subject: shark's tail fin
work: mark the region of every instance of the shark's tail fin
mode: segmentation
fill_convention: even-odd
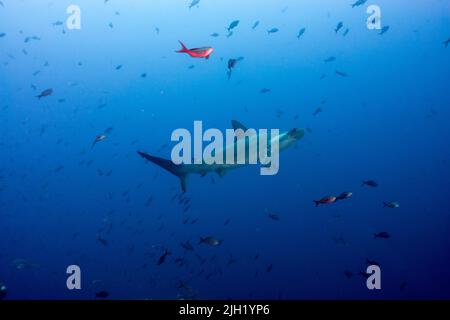
[[[172,162],[172,161],[165,159],[149,155],[149,154],[139,151],[137,153],[144,158],[152,162],[173,174],[179,178],[180,180],[182,191],[184,192],[186,191],[187,173],[186,173],[181,170],[183,166],[184,165],[177,165]]]

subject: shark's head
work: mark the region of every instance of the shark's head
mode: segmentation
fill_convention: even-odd
[[[288,136],[292,139],[299,140],[304,136],[305,132],[303,129],[298,128],[294,128],[288,132]]]
[[[280,135],[279,140],[279,146],[280,150],[283,150],[293,145],[304,136],[305,132],[303,129],[295,128],[289,131],[284,133]]]

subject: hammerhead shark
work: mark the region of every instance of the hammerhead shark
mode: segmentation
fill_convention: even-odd
[[[246,139],[245,146],[245,150],[246,160],[244,164],[235,163],[231,164],[226,163],[220,164],[215,163],[211,164],[201,163],[203,164],[176,164],[169,160],[150,155],[141,151],[137,151],[138,154],[145,159],[161,167],[176,176],[180,179],[181,187],[183,194],[187,189],[187,179],[190,174],[200,174],[202,177],[211,172],[217,173],[222,178],[228,171],[248,164],[249,154],[249,139],[267,139],[267,136],[262,136],[261,134],[257,134]],[[282,133],[277,136],[270,137],[269,146],[274,139],[278,139],[279,151],[285,150],[286,149],[293,145],[304,136],[305,132],[303,129],[298,128],[294,128],[290,130]],[[237,139],[235,139],[233,143],[225,146],[222,152],[224,154],[233,148],[237,151]],[[244,131],[248,131],[246,127],[237,121],[233,120],[232,125],[234,130],[240,129]]]

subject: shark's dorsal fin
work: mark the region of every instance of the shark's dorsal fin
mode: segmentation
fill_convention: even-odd
[[[241,123],[235,120],[232,120],[232,126],[234,130],[241,129],[244,131],[247,131],[247,128]]]

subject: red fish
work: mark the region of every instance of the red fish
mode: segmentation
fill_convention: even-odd
[[[314,200],[314,202],[316,206],[316,207],[320,205],[318,204],[329,204],[335,202],[337,198],[333,196],[327,196],[319,200]]]
[[[195,58],[202,58],[209,59],[209,57],[213,51],[214,49],[211,47],[205,47],[188,49],[181,41],[179,41],[182,47],[180,50],[176,51],[178,53],[186,53],[192,57]]]

